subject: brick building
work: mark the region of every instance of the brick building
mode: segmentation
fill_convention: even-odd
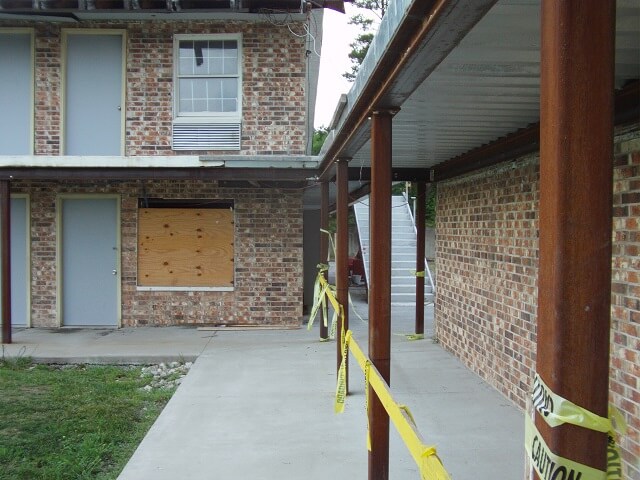
[[[438,341],[448,350],[455,353],[470,368],[524,410],[531,388],[531,379],[536,372],[539,244],[540,158],[536,152],[501,164],[438,183],[437,251],[438,291],[436,309]],[[621,444],[629,478],[639,478],[640,438],[640,407],[638,398],[640,335],[639,318],[640,285],[638,274],[640,259],[638,252],[640,237],[638,223],[640,166],[640,130],[634,125],[619,132],[615,141],[613,167],[614,182],[612,244],[613,249],[611,294],[610,401],[623,412],[629,426],[627,435],[622,438]]]
[[[307,156],[311,138],[324,7],[342,9],[342,1],[315,2],[250,0],[221,2],[161,1],[89,2],[1,0],[0,15],[0,174],[11,193],[11,234],[12,324],[36,327],[204,324],[300,324],[302,312],[303,242],[303,189],[317,164]]]

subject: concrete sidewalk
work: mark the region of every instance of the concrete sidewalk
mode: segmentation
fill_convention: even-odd
[[[62,328],[58,329],[14,329],[12,336],[13,343],[1,346],[0,356],[16,357],[21,356],[31,357],[33,361],[40,363],[132,364],[145,364],[176,361],[194,361],[204,350],[216,333],[209,331],[200,331],[193,327],[142,327],[140,328],[102,329]]]
[[[198,359],[119,477],[123,480],[275,479],[346,480],[367,478],[366,422],[363,374],[353,359],[350,363],[350,390],[344,415],[334,415],[336,342],[319,343],[317,322],[314,330],[221,332],[203,331],[187,327],[143,328],[111,330],[81,329],[30,329],[14,331],[14,344],[2,347],[3,356],[31,356],[35,361],[58,363],[154,363]],[[392,366],[391,385],[396,402],[408,405],[426,442],[436,444],[440,456],[453,479],[504,480],[524,477],[523,416],[514,406],[431,340],[409,341],[399,333],[410,333],[413,329],[414,307],[393,306]],[[419,479],[417,468],[392,426],[391,431],[390,478],[394,480]],[[356,342],[367,352],[367,326],[351,312],[350,321]],[[363,288],[351,290],[357,311],[366,319],[368,309]],[[433,331],[433,307],[426,309],[425,330],[429,336]]]
[[[350,393],[344,415],[334,415],[336,346],[334,342],[320,343],[316,330],[241,332],[220,332],[206,347],[179,388],[120,475],[119,480],[230,479],[367,479],[366,424],[363,375],[355,362],[351,360]],[[509,402],[431,340],[409,341],[402,336],[394,336],[392,342],[392,391],[397,402],[408,405],[426,442],[434,444],[453,479],[495,480],[523,478],[523,415]],[[419,479],[418,470],[392,426],[391,428],[390,479]],[[393,307],[393,331],[410,333],[413,323],[413,308]],[[355,338],[366,352],[366,325],[352,315],[351,323]],[[356,299],[358,311],[366,315],[366,305]]]

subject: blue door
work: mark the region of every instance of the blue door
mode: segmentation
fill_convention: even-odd
[[[121,35],[98,35],[68,34],[67,39],[65,106],[65,155],[121,155],[122,141],[122,70],[123,60]]]
[[[10,240],[11,262],[11,325],[17,327],[25,327],[29,325],[30,306],[29,301],[30,278],[28,236],[29,230],[28,207],[28,200],[23,197],[12,197],[10,203],[11,227]]]
[[[114,198],[64,198],[61,202],[60,253],[61,257],[61,303],[62,325],[67,326],[90,326],[117,327],[119,318],[118,269],[119,240],[118,235],[118,201]]]
[[[5,33],[1,32],[0,38],[0,155],[28,155],[32,153],[32,91],[33,87],[31,33]]]

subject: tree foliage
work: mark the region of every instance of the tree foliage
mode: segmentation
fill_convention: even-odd
[[[312,142],[312,155],[318,155],[325,141],[328,134],[328,129],[324,125],[314,130]]]
[[[348,56],[351,62],[351,70],[347,72],[343,73],[343,77],[350,81],[354,81],[371,44],[380,21],[384,15],[388,7],[389,0],[354,0],[353,5],[363,13],[354,14],[350,19],[348,23],[359,27],[361,31],[350,45],[351,50]]]

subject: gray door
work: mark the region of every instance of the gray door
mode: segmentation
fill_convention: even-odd
[[[31,38],[30,34],[22,33],[0,33],[0,155],[24,155],[31,154],[32,82]]]
[[[118,263],[117,212],[118,205],[116,199],[86,199],[63,199],[61,207],[61,247],[62,289],[61,302],[62,324],[66,326],[110,326],[114,327],[118,325],[118,282],[117,267]]]
[[[11,256],[11,325],[19,327],[24,327],[28,325],[29,305],[29,298],[28,294],[29,284],[29,264],[27,240],[28,229],[27,208],[27,199],[23,198],[11,198],[11,225],[10,244]]]
[[[122,139],[122,115],[121,111],[122,93],[122,35],[93,35],[71,34],[67,36],[67,60],[65,102],[65,155],[120,155]]]

